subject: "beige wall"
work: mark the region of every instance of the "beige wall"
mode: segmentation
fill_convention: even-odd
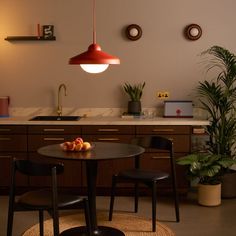
[[[64,101],[65,106],[81,108],[86,107],[125,107],[128,99],[121,89],[121,85],[128,81],[132,83],[146,81],[146,85],[142,101],[144,107],[154,107],[161,103],[156,97],[156,91],[169,91],[172,99],[193,99],[193,90],[199,80],[204,79],[203,67],[200,62],[204,59],[199,57],[199,53],[213,45],[221,45],[236,53],[235,7],[236,9],[236,0],[101,0],[97,0],[97,41],[101,46],[103,50],[117,56],[121,59],[121,65],[111,66],[106,72],[96,75],[87,74],[81,70],[79,66],[68,65],[69,58],[86,50],[88,46],[92,41],[92,23],[91,0],[0,0],[0,96],[7,95],[11,96],[12,107],[50,107],[55,105],[55,94],[60,83],[65,83],[68,88],[68,96]],[[20,42],[9,42],[4,40],[5,36],[16,35],[30,35],[36,33],[36,24],[54,24],[57,41],[47,42],[36,42],[32,41]],[[191,23],[197,23],[203,28],[203,35],[198,41],[189,41],[184,38],[183,33],[184,26]],[[139,24],[143,30],[143,37],[137,41],[130,41],[125,38],[123,33],[124,27],[132,23]]]

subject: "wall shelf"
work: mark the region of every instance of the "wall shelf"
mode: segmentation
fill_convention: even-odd
[[[40,37],[36,36],[7,36],[5,39],[5,40],[10,41],[52,41],[56,40],[56,37],[54,36],[49,38],[45,38],[41,36]]]

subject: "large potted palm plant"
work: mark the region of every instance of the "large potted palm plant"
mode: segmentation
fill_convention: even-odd
[[[207,57],[207,72],[212,71],[215,77],[209,81],[207,80],[200,82],[197,88],[198,99],[199,99],[201,106],[207,113],[210,124],[207,128],[207,132],[209,136],[208,152],[214,155],[226,156],[234,160],[236,159],[236,150],[235,146],[236,140],[236,56],[225,48],[218,46],[213,46],[201,54]],[[231,165],[227,166],[221,168],[222,182],[222,197],[231,197],[236,196],[236,177]],[[228,174],[232,174],[234,181],[231,181],[234,186],[229,186],[229,188],[225,189],[228,184],[223,182]]]

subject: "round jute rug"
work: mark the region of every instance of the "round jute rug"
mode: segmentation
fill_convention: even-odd
[[[152,221],[141,217],[136,216],[133,214],[127,214],[113,213],[113,221],[108,221],[108,216],[107,212],[98,212],[98,224],[100,225],[113,227],[118,229],[124,232],[126,236],[175,236],[174,232],[164,224],[157,222],[157,231],[152,233]],[[84,214],[75,214],[71,215],[60,217],[60,231],[64,231],[66,229],[80,225],[84,225]],[[44,236],[53,236],[52,229],[52,219],[44,221]],[[39,236],[39,228],[38,223],[26,231],[22,236]]]

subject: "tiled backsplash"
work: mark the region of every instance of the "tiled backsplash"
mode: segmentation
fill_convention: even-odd
[[[65,107],[64,109],[63,107],[62,115],[75,115],[92,117],[93,116],[110,116],[115,117],[120,116],[125,112],[127,111],[127,108],[75,108],[71,108]],[[15,117],[21,116],[25,116],[32,117],[38,115],[57,115],[56,110],[51,108],[39,107],[30,107],[26,108],[22,107],[14,107],[9,109],[10,116],[17,116]],[[143,108],[142,110],[144,115],[151,118],[152,117],[162,117],[163,115],[163,109],[161,108]],[[198,108],[194,108],[193,113],[194,117],[197,118],[207,118],[206,115],[202,109]]]

